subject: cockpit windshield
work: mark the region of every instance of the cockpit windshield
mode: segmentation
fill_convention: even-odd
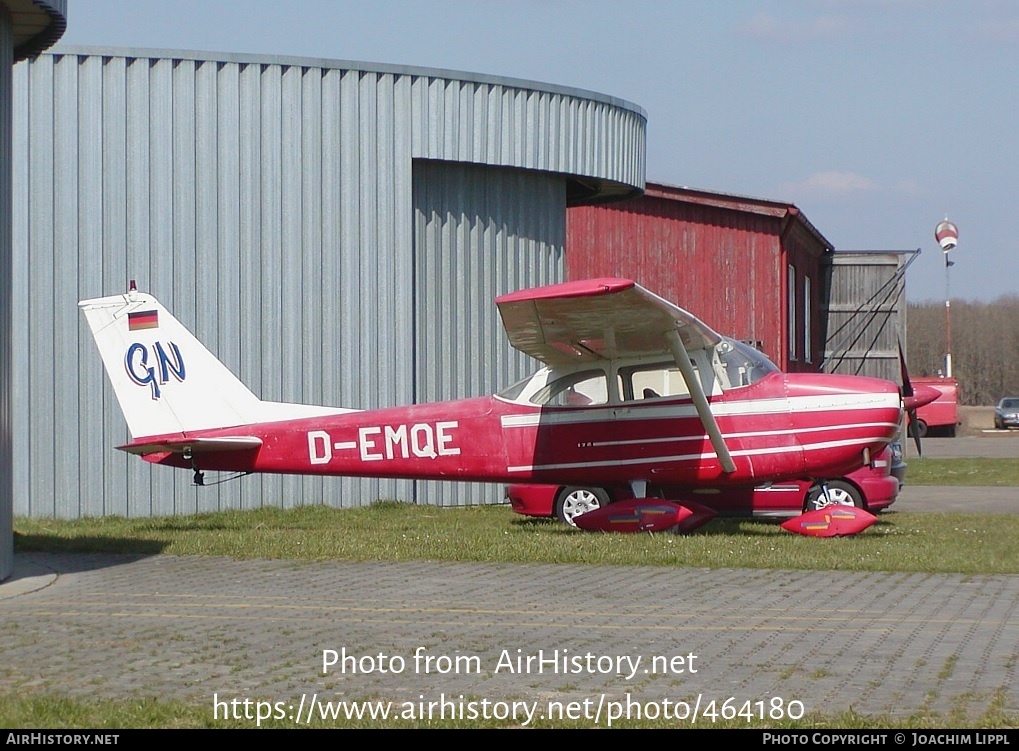
[[[763,354],[745,343],[724,337],[715,348],[720,361],[727,374],[730,388],[746,386],[754,383],[771,373],[779,371],[778,367]]]

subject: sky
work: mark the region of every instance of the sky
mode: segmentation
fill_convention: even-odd
[[[459,70],[579,88],[633,102],[647,111],[647,180],[794,203],[837,250],[922,250],[907,272],[907,298],[913,302],[958,299],[987,302],[1019,292],[1019,5],[1005,0],[390,0],[68,0],[68,27],[56,48],[73,45],[286,55]],[[948,272],[933,230],[946,216],[958,227],[959,241]]]

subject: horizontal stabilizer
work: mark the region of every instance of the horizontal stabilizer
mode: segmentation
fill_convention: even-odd
[[[122,445],[116,448],[131,454],[144,455],[161,452],[166,453],[198,455],[204,453],[255,450],[262,446],[262,439],[251,436],[229,436],[223,437],[198,438],[163,441],[144,441]]]

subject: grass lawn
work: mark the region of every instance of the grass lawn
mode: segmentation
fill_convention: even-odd
[[[504,505],[446,509],[388,502],[357,509],[336,509],[320,506],[284,510],[268,508],[167,518],[129,519],[114,517],[69,521],[17,519],[15,550],[169,554],[305,560],[419,560],[792,569],[890,571],[983,574],[1019,574],[1019,554],[1014,544],[1019,535],[1019,516],[922,513],[885,513],[877,524],[860,534],[845,538],[819,539],[790,534],[771,521],[716,519],[690,535],[660,534],[625,535],[585,533],[552,520],[523,518]]]
[[[909,458],[906,480],[909,485],[974,486],[1019,487],[1019,459],[998,459],[976,458],[967,459],[953,458]]]

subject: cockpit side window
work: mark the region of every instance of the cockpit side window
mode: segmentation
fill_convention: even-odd
[[[587,370],[569,374],[554,380],[537,391],[530,399],[532,403],[544,406],[582,406],[608,403],[608,394],[606,378],[604,371],[598,370]]]

